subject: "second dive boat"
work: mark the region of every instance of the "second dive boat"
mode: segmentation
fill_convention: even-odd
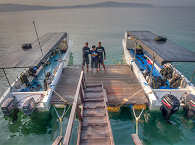
[[[1,108],[4,115],[8,116],[14,111],[12,110],[18,109],[25,113],[23,114],[29,115],[36,109],[43,111],[48,110],[50,106],[50,100],[51,96],[60,77],[62,72],[62,69],[67,66],[69,59],[70,52],[71,46],[71,42],[68,38],[68,35],[65,31],[60,33],[48,33],[40,38],[40,46],[38,40],[32,43],[27,45],[31,47],[26,50],[27,44],[24,50],[24,45],[20,48],[18,53],[10,56],[14,58],[5,62],[1,62],[0,66],[3,70],[15,68],[24,68],[24,70],[18,77],[10,86],[0,99]],[[39,47],[42,47],[40,52]]]
[[[195,52],[193,52],[176,45],[165,37],[159,36],[149,31],[129,31],[125,33],[125,37],[122,43],[124,52],[125,60],[130,67],[134,72],[142,86],[149,100],[149,110],[156,110],[160,109],[164,116],[168,119],[174,113],[180,109],[182,105],[185,111],[188,117],[194,115],[195,105],[195,88],[193,84],[179,71],[175,68],[172,62],[195,62]]]

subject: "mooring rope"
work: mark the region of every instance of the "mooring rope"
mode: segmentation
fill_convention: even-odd
[[[52,91],[65,103],[69,102],[68,101],[64,99],[61,95],[54,90]]]
[[[133,97],[142,91],[144,90],[140,89],[127,98],[124,98],[122,103],[121,103],[115,106],[120,107],[125,104],[128,100],[128,98],[132,98]]]
[[[65,106],[62,114],[61,116],[60,116],[55,106],[53,106],[58,118],[59,122],[59,124],[60,136],[62,136],[62,130],[63,126],[62,128],[63,120],[63,119],[65,115],[69,110],[71,108],[70,104],[66,110],[66,108]],[[59,144],[61,145],[61,143]]]

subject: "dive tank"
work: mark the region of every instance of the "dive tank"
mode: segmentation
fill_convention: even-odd
[[[163,97],[161,101],[162,105],[161,105],[160,109],[164,118],[167,120],[169,120],[170,116],[174,113],[179,110],[180,104],[180,102],[174,95],[168,94],[164,96]]]
[[[1,105],[1,109],[4,115],[7,116],[11,115],[14,110],[16,107],[16,102],[17,104],[15,96],[11,96],[13,97],[8,97],[8,98],[4,100],[3,104]]]
[[[189,94],[185,97],[184,105],[183,108],[186,116],[187,118],[191,118],[194,117],[195,113],[195,95]]]
[[[35,109],[35,101],[33,97],[28,99],[24,102],[23,107],[23,111],[25,115],[28,115],[32,114],[32,113]]]

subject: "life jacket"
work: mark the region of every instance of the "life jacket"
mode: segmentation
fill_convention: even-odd
[[[96,58],[94,57],[98,56],[98,54],[96,50],[91,50],[91,54],[92,58]]]

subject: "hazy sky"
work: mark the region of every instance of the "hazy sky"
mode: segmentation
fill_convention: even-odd
[[[59,5],[69,5],[82,4],[95,3],[108,1],[123,2],[129,2],[144,3],[148,3],[159,6],[195,6],[195,0],[0,0],[0,4],[3,3],[22,4],[39,5],[54,5],[52,6]]]
[[[152,3],[156,5],[169,6],[195,6],[195,0],[152,0]]]

